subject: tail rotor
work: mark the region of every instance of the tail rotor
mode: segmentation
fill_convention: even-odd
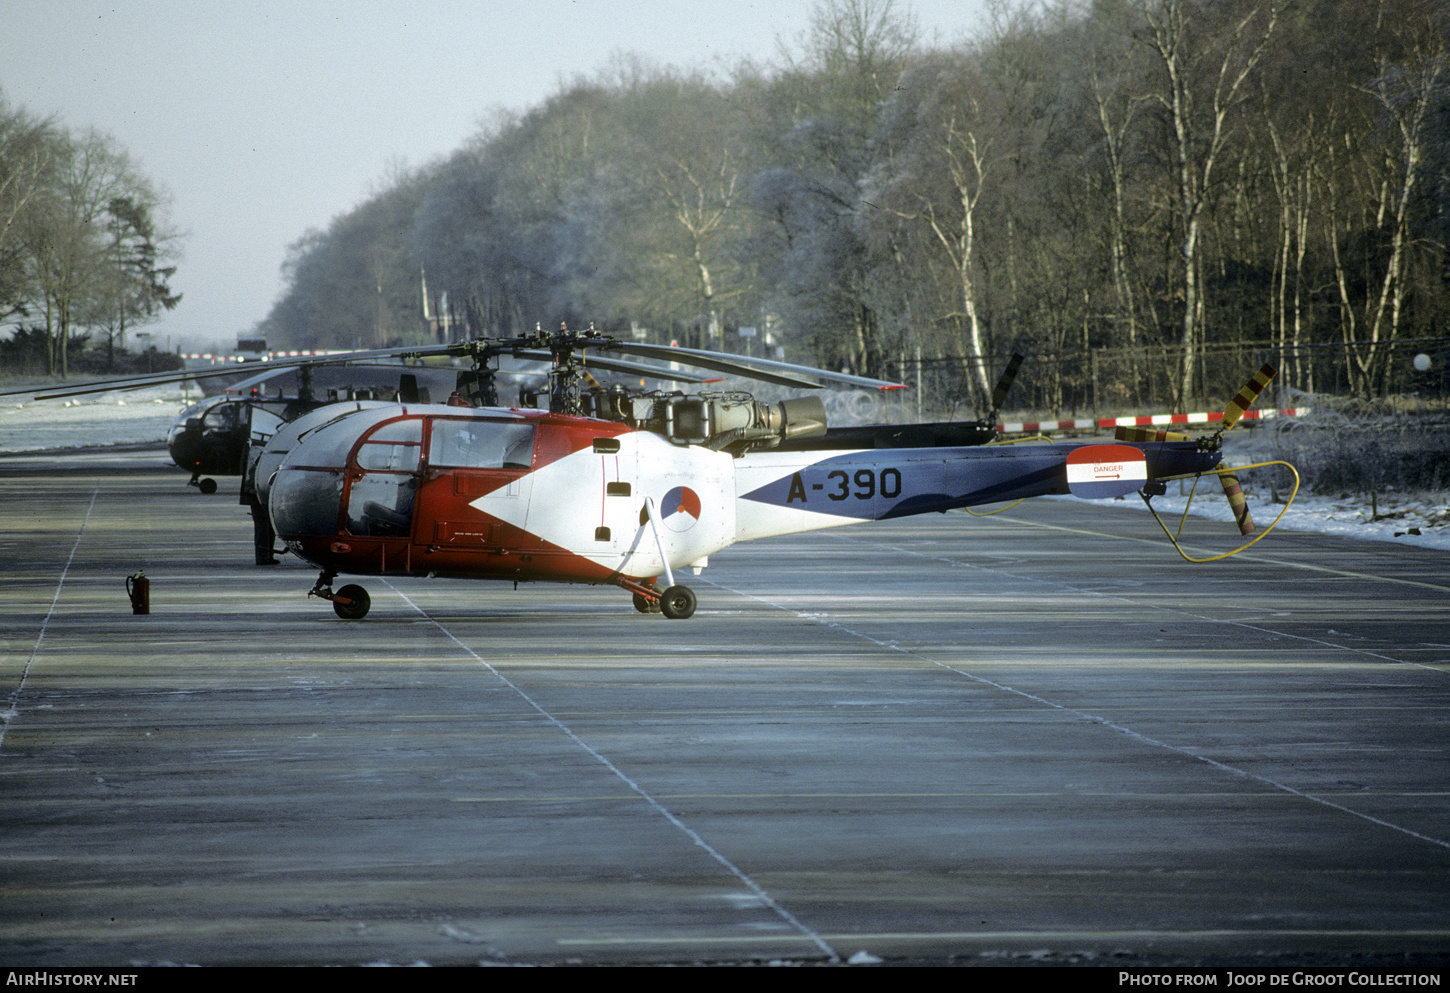
[[[1143,443],[1153,443],[1171,441],[1197,441],[1201,449],[1214,452],[1220,448],[1224,434],[1235,426],[1277,373],[1275,366],[1265,364],[1229,402],[1225,407],[1218,430],[1212,434],[1197,438],[1181,432],[1159,430],[1147,427],[1118,427],[1115,434],[1116,440]],[[1224,468],[1217,471],[1221,485],[1241,535],[1252,535],[1256,529],[1236,471],[1231,468]]]

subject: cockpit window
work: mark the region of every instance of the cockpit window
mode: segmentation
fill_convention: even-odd
[[[410,418],[383,424],[366,436],[357,451],[356,458],[358,466],[363,469],[411,472],[418,468],[421,454],[422,420],[418,418]]]
[[[272,437],[285,421],[282,410],[274,406],[255,405],[251,411],[250,424],[251,441],[253,444],[264,443]]]
[[[309,464],[317,467],[342,468],[359,436],[371,425],[398,417],[398,408],[391,404],[348,403],[325,406],[292,422],[289,428],[296,432],[292,454],[285,464],[296,466],[295,455],[305,450]]]
[[[204,414],[202,419],[204,427],[209,430],[217,429],[229,430],[237,425],[242,406],[239,402],[229,401],[218,404]]]
[[[413,417],[393,421],[376,428],[366,439],[370,442],[399,442],[421,444],[422,424],[421,418]]]
[[[531,423],[437,418],[433,421],[429,450],[429,464],[435,466],[492,469],[531,469],[534,440],[534,427]]]

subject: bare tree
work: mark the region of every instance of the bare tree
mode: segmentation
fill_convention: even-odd
[[[1443,48],[1443,35],[1433,30],[1428,35],[1434,49],[1415,52],[1415,61],[1397,65],[1384,64],[1380,75],[1366,89],[1384,109],[1385,117],[1398,141],[1390,156],[1396,166],[1385,227],[1389,242],[1389,256],[1379,288],[1367,304],[1365,338],[1371,347],[1356,358],[1367,385],[1374,383],[1376,366],[1384,363],[1380,343],[1390,344],[1399,336],[1407,290],[1407,265],[1412,237],[1411,211],[1426,162],[1430,139],[1428,128],[1431,110],[1447,99],[1446,82],[1450,56]]]
[[[49,347],[49,373],[65,375],[68,368],[68,347],[80,319],[97,314],[96,298],[107,296],[107,266],[112,257],[107,240],[107,212],[113,201],[145,189],[150,199],[149,189],[111,138],[93,131],[59,143],[55,157],[56,165],[49,182],[30,199],[19,223],[32,271],[32,287],[44,315]]]
[[[779,89],[792,93],[792,111],[775,149],[775,167],[759,192],[774,192],[759,204],[781,247],[788,245],[775,302],[795,331],[811,343],[818,361],[848,365],[859,371],[880,374],[885,351],[879,309],[882,280],[868,269],[867,253],[859,240],[856,219],[861,203],[861,185],[873,163],[870,141],[884,107],[893,97],[900,76],[917,52],[918,27],[909,12],[891,0],[825,0],[816,4],[797,59],[788,53]],[[777,195],[789,190],[796,203],[786,204]],[[789,230],[787,220],[808,226]]]
[[[1157,56],[1162,73],[1162,84],[1149,94],[1166,115],[1174,169],[1183,287],[1183,309],[1179,338],[1181,357],[1177,390],[1180,409],[1194,391],[1196,362],[1204,315],[1200,234],[1218,163],[1232,134],[1235,110],[1243,98],[1245,83],[1262,57],[1277,22],[1278,8],[1272,1],[1221,21],[1224,11],[1199,0],[1135,0],[1145,22],[1144,41]]]
[[[722,308],[742,292],[733,250],[745,218],[740,207],[749,163],[738,142],[738,126],[730,100],[712,87],[696,82],[680,88],[671,85],[669,105],[649,129],[632,128],[636,138],[629,144],[641,168],[636,175],[647,211],[650,205],[668,216],[668,223],[653,228],[662,238],[652,246],[638,246],[658,253],[666,266],[673,265],[691,273],[702,327],[701,347],[722,349]],[[723,275],[735,285],[729,289],[717,285]]]
[[[910,12],[897,7],[895,0],[818,0],[813,9],[810,27],[805,41],[806,63],[821,90],[824,111],[863,123],[871,120],[882,102],[890,97],[898,77],[917,44],[918,28]]]
[[[983,398],[991,395],[991,380],[985,366],[986,349],[977,287],[976,214],[992,168],[990,118],[980,100],[987,87],[975,72],[970,56],[945,55],[923,60],[903,77],[897,95],[885,110],[886,129],[880,141],[890,150],[863,184],[865,211],[896,219],[893,227],[918,226],[920,233],[934,243],[950,275],[955,305],[936,319],[951,322],[960,329],[953,342],[971,382]]]
[[[52,121],[35,118],[21,108],[11,108],[0,93],[0,318],[14,315],[25,308],[26,261],[25,252],[18,236],[17,223],[38,192],[44,187],[56,148],[58,137]]]

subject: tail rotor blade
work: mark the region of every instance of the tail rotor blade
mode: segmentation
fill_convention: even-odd
[[[1226,431],[1234,426],[1244,413],[1255,401],[1277,372],[1275,367],[1265,364],[1227,405],[1224,412],[1221,431]]]
[[[1245,536],[1252,534],[1256,529],[1247,502],[1245,498],[1237,475],[1231,472],[1220,472],[1219,478],[1232,512],[1241,534]]]
[[[1170,441],[1189,441],[1194,439],[1190,436],[1183,433],[1159,430],[1149,427],[1138,427],[1120,426],[1115,429],[1115,440],[1143,443]]]

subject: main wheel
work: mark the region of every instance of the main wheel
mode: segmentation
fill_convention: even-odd
[[[201,493],[208,495],[216,493],[219,486],[214,479],[208,478],[201,478],[198,483],[198,487]]]
[[[692,616],[696,608],[697,602],[695,594],[686,586],[678,585],[667,588],[661,596],[661,609],[666,617],[672,619],[686,619]]]
[[[336,596],[343,598],[350,602],[345,603],[340,600],[333,600],[333,609],[340,618],[351,620],[361,619],[367,614],[370,608],[370,596],[362,586],[348,584],[337,591]]]

